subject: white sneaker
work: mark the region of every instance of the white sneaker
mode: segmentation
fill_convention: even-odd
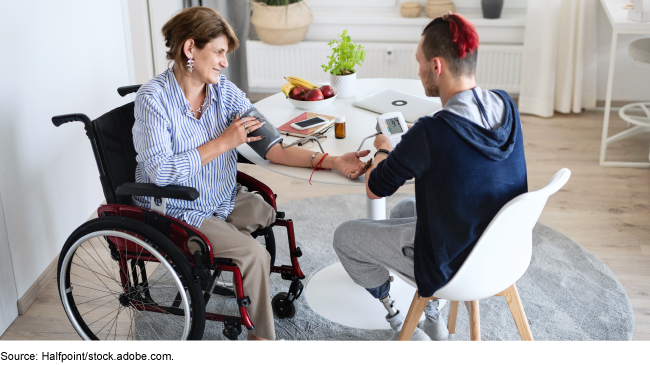
[[[418,327],[426,333],[431,340],[436,341],[444,341],[449,339],[449,333],[445,321],[442,317],[438,307],[438,300],[431,300],[425,308],[425,320],[419,323]]]
[[[395,341],[397,340],[401,331],[405,318],[399,311],[394,316],[390,318],[386,317],[386,319],[389,323],[392,329],[396,331],[393,335],[390,340]],[[413,335],[410,341],[432,341],[427,334],[419,328],[416,327]]]

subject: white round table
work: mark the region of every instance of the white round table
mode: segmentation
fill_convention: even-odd
[[[384,317],[387,313],[382,304],[364,289],[353,282],[340,263],[336,263],[317,272],[310,280],[305,290],[305,294],[312,309],[321,316],[340,324],[355,328],[374,329],[391,329]],[[334,138],[334,127],[327,132],[327,138],[321,139],[321,144],[326,152],[332,155],[338,155],[357,150],[363,139],[375,133],[376,118],[379,114],[351,106],[352,102],[382,90],[389,88],[426,98],[421,80],[391,79],[359,79],[357,83],[357,96],[346,99],[337,99],[329,106],[323,109],[308,111],[333,116],[345,116],[346,126],[346,139],[338,139]],[[255,103],[255,107],[274,125],[278,127],[306,111],[295,107],[280,92]],[[244,144],[237,148],[238,152],[250,161],[264,168],[286,176],[308,181],[312,172],[309,168],[295,167],[275,164],[261,158],[248,145]],[[396,300],[397,307],[405,316],[416,290],[394,275],[394,281],[391,286],[391,297]],[[329,184],[365,186],[365,176],[352,180],[335,171],[319,170],[313,173],[312,181]],[[371,219],[386,219],[385,199],[372,200],[367,198],[367,217]],[[371,150],[371,154],[364,161],[373,156],[376,151],[372,139],[368,139],[362,148]],[[299,138],[284,136],[284,144],[290,144]],[[316,143],[309,150],[321,151]]]
[[[255,103],[255,107],[274,125],[278,127],[306,111],[333,116],[345,116],[346,126],[346,139],[335,139],[333,127],[326,134],[327,138],[319,140],[325,151],[331,155],[339,155],[357,150],[363,139],[375,133],[376,118],[379,114],[358,108],[351,105],[353,101],[360,99],[379,91],[389,88],[426,98],[422,84],[420,80],[395,79],[359,79],[357,83],[357,94],[354,98],[342,99],[337,99],[327,108],[310,111],[296,108],[285,98],[284,94],[280,92]],[[250,161],[259,166],[286,176],[308,181],[312,172],[309,168],[295,167],[275,164],[263,159],[252,150],[246,143],[237,148],[238,152]],[[313,173],[312,181],[321,183],[342,185],[365,186],[365,176],[352,180],[337,171],[319,170]],[[371,219],[386,219],[385,199],[379,199],[375,200],[367,199],[367,217]],[[373,145],[373,139],[368,139],[362,148],[371,150],[371,154],[363,160],[366,160],[373,156],[376,151]],[[290,144],[299,138],[295,137],[284,136],[284,144]],[[309,150],[320,151],[319,146],[315,143]]]

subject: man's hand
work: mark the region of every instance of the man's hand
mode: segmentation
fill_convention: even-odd
[[[365,173],[367,169],[372,163],[372,159],[364,163],[364,162],[359,159],[366,156],[371,152],[367,150],[362,151],[345,153],[334,161],[334,168],[346,176],[351,179],[355,179]]]
[[[382,149],[388,150],[389,152],[393,150],[393,148],[389,138],[386,136],[382,134],[376,136],[374,142],[374,146],[377,150]]]

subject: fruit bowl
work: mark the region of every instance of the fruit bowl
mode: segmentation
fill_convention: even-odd
[[[290,97],[286,98],[296,107],[302,109],[309,110],[313,110],[322,109],[328,107],[336,98],[338,94],[338,90],[336,88],[332,88],[334,91],[334,96],[327,99],[316,101],[304,101],[292,99]]]

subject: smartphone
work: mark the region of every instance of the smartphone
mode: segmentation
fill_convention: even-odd
[[[316,127],[325,124],[329,122],[329,120],[323,117],[318,116],[313,118],[308,119],[298,122],[290,124],[292,125],[290,126],[298,130],[304,130]]]

